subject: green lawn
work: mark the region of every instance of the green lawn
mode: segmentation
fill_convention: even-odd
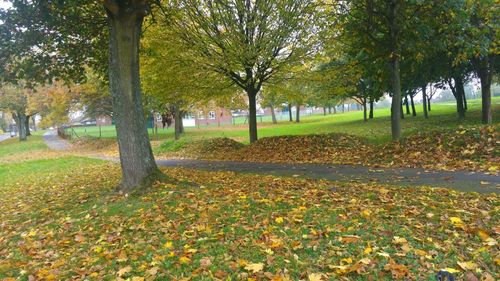
[[[184,280],[187,275],[197,280],[372,280],[374,275],[379,280],[435,280],[436,272],[444,268],[455,271],[460,281],[469,270],[479,277],[498,279],[498,250],[499,201],[497,194],[466,193],[425,187],[400,187],[375,183],[337,182],[258,175],[161,168],[170,180],[158,182],[142,195],[123,196],[114,190],[121,177],[120,165],[114,163],[47,151],[41,136],[31,136],[26,143],[15,139],[0,143],[0,158],[23,154],[35,155],[27,161],[0,164],[0,280]],[[322,124],[320,117],[312,117],[303,125]],[[39,159],[52,152],[56,158]],[[286,131],[286,124],[276,127]]]
[[[321,133],[345,133],[365,137],[371,141],[379,143],[390,140],[390,109],[375,109],[375,119],[363,123],[362,116],[362,111],[358,111],[334,114],[325,116],[319,115],[303,116],[300,123],[281,121],[277,126],[269,122],[258,122],[258,128],[259,137],[286,135],[301,135]],[[438,129],[456,127],[460,125],[467,126],[480,124],[480,116],[481,100],[470,100],[466,119],[460,122],[456,119],[455,103],[433,104],[429,120],[423,119],[421,105],[417,105],[417,117],[406,116],[403,122],[403,135],[407,136],[415,132],[432,128]],[[213,126],[202,128],[187,128],[184,138],[189,139],[220,137],[229,137],[245,143],[248,143],[248,130],[247,125],[227,125],[222,127]],[[99,127],[82,127],[73,129],[80,136],[86,135],[99,137]],[[116,138],[116,133],[114,126],[101,127],[102,138]],[[173,139],[173,128],[159,130],[159,139]],[[494,113],[500,109],[500,97],[494,97],[492,101]],[[500,116],[493,113],[494,123],[500,122]],[[153,140],[158,137],[149,130]]]
[[[49,150],[45,143],[42,136],[39,135],[29,136],[27,141],[20,142],[17,137],[6,140],[0,143],[0,158],[7,156],[11,156],[16,154],[44,150]]]

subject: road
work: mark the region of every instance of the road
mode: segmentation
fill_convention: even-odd
[[[257,174],[267,174],[281,176],[301,177],[346,182],[374,182],[402,186],[424,186],[448,188],[465,192],[494,193],[500,193],[500,177],[479,172],[427,170],[416,168],[376,168],[363,166],[347,165],[317,164],[260,163],[246,162],[215,161],[176,159],[156,159],[158,165],[164,167],[181,167],[212,171],[228,171]],[[50,148],[56,150],[69,150],[72,146],[65,140],[60,138],[54,130],[44,135],[45,140]],[[94,155],[89,157],[118,162],[119,158],[100,155]]]
[[[5,134],[0,134],[0,142],[6,140],[10,138],[10,134],[8,133],[3,133]]]

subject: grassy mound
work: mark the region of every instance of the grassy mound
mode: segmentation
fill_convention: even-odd
[[[181,157],[204,158],[216,159],[229,157],[234,153],[240,150],[245,145],[229,138],[213,138],[209,139],[204,139],[192,141],[188,139],[181,139],[176,141],[172,140],[167,141],[160,145],[155,151],[156,155],[170,157]],[[227,153],[231,155],[224,155]]]
[[[331,134],[296,136],[284,136],[263,138],[252,144],[247,146],[228,138],[218,138],[195,141],[184,140],[167,142],[162,145],[159,156],[168,157],[185,157],[216,160],[224,160],[258,162],[355,164],[379,167],[416,167],[446,170],[461,170],[484,171],[494,173],[498,173],[500,160],[498,127],[487,127],[480,126],[454,130],[436,130],[417,133],[398,142],[393,142],[381,145],[373,144],[360,137],[344,134]]]

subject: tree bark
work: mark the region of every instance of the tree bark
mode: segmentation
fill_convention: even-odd
[[[410,113],[410,111],[408,99],[408,93],[405,97],[405,101],[404,101],[406,109],[406,114],[409,115]]]
[[[31,136],[30,127],[29,128],[30,118],[32,116],[26,116],[25,127],[26,132],[26,136]]]
[[[16,114],[15,119],[18,126],[19,140],[21,141],[25,141],[27,140],[26,127],[26,122],[27,116],[22,112],[16,112]]]
[[[289,121],[292,122],[293,122],[292,109],[291,103],[289,101],[288,105],[289,117]]]
[[[180,134],[184,134],[185,132],[183,121],[184,114],[185,114],[184,110],[180,109],[179,110],[179,126]]]
[[[367,122],[368,121],[367,114],[367,101],[365,97],[363,100],[363,114],[364,122]]]
[[[142,98],[140,86],[139,63],[139,50],[141,29],[146,7],[137,7],[139,1],[132,1],[120,4],[113,1],[104,1],[110,28],[110,42],[109,81],[113,104],[113,108],[119,148],[122,173],[122,181],[118,189],[122,192],[127,193],[135,189],[148,186],[160,174],[155,162],[148,135],[145,117],[142,105]]]
[[[491,124],[492,122],[491,101],[491,78],[489,82],[485,79],[480,79],[481,81],[482,106],[482,123],[485,124]]]
[[[37,131],[36,122],[36,115],[35,115],[31,116],[31,117],[33,125],[33,130],[36,131]]]
[[[467,101],[465,91],[465,89],[463,89],[463,97],[464,107],[464,111],[467,111],[468,109]]]
[[[463,93],[464,89],[463,85],[463,81],[461,77],[457,76],[455,78],[454,76],[455,86],[455,92],[454,94],[456,98],[458,119],[464,119],[465,117],[465,112],[463,98],[464,94]]]
[[[373,119],[374,113],[374,102],[371,98],[369,104],[370,104],[369,119]]]
[[[327,112],[327,111],[326,107],[323,107],[323,115],[326,116]]]
[[[428,112],[432,111],[431,110],[431,100],[430,96],[427,100]]]
[[[391,87],[393,96],[391,106],[391,128],[392,138],[395,142],[401,138],[401,122],[400,118],[401,112],[401,92],[400,69],[399,39],[400,33],[400,27],[399,29],[397,18],[399,10],[399,3],[395,0],[391,0],[390,5],[390,14],[388,18],[389,24],[391,52],[392,50],[391,59]]]
[[[272,119],[273,124],[277,124],[277,120],[275,112],[275,109],[273,105],[270,106],[271,111]]]
[[[182,115],[180,110],[178,106],[176,105],[173,106],[174,110],[174,134],[175,140],[179,140],[181,136],[182,132]]]
[[[412,95],[410,95],[410,99],[412,112],[412,116],[415,116],[413,117],[417,116],[414,102],[414,96]]]
[[[423,110],[424,118],[427,119],[428,119],[427,104],[427,98],[426,91],[427,85],[423,85],[425,86],[422,86],[422,96],[423,106]]]
[[[296,117],[295,122],[298,123],[300,122],[300,106],[301,106],[298,102],[296,106],[297,107],[296,112]]]
[[[250,143],[254,143],[258,139],[257,130],[256,106],[256,100],[257,90],[255,89],[251,86],[250,85],[247,89],[247,93],[249,100],[249,133]]]
[[[338,113],[337,112],[337,107],[335,106],[334,105],[333,110],[334,114]]]
[[[329,114],[332,114],[332,107],[328,107],[328,110]]]
[[[497,58],[497,55],[492,55],[481,57],[473,59],[473,63],[476,69],[476,72],[480,80],[481,84],[482,110],[482,124],[492,124],[491,99],[491,85],[493,76],[493,72],[495,68],[495,62]]]
[[[401,119],[405,119],[405,115],[403,109],[403,103],[401,103],[400,111]]]

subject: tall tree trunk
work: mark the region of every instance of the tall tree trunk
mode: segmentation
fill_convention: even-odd
[[[257,91],[253,86],[249,86],[247,89],[247,93],[249,100],[249,131],[250,143],[254,143],[258,139],[257,130],[256,106],[256,99]]]
[[[15,118],[16,122],[18,126],[19,140],[21,141],[25,141],[27,140],[26,127],[26,122],[27,116],[22,112],[17,112]]]
[[[182,120],[182,116],[181,111],[177,105],[175,105],[173,106],[174,116],[174,132],[175,140],[179,140],[181,136],[182,132],[182,126],[183,128]]]
[[[36,115],[32,115],[34,116],[31,116],[33,126],[33,130],[36,131],[37,131],[36,122]]]
[[[270,106],[272,119],[273,124],[277,124],[277,119],[276,117],[274,105],[272,105]]]
[[[297,107],[296,112],[296,117],[295,122],[298,123],[300,122],[300,106],[301,106],[298,102],[296,106]]]
[[[432,111],[431,110],[431,99],[429,96],[427,100],[428,112]]]
[[[415,116],[413,117],[417,116],[414,102],[414,96],[412,95],[410,95],[410,99],[412,112],[412,116]]]
[[[389,24],[391,49],[392,53],[391,64],[391,87],[393,96],[391,106],[391,127],[392,139],[395,141],[400,139],[401,135],[401,122],[400,118],[401,112],[401,92],[400,69],[400,62],[399,43],[400,29],[398,25],[397,17],[399,12],[399,4],[397,0],[391,0],[389,4],[390,8],[390,14],[388,18]]]
[[[183,121],[184,114],[185,114],[184,110],[180,109],[179,110],[179,126],[180,134],[184,134],[185,132]]]
[[[495,62],[498,55],[494,54],[487,56],[479,57],[472,60],[478,76],[480,80],[481,84],[482,111],[482,124],[492,124],[491,99],[491,85],[493,76],[493,72],[495,69]]]
[[[342,104],[342,113],[346,112],[345,111],[345,106],[346,105]]]
[[[408,94],[406,94],[404,103],[405,103],[406,110],[406,114],[408,115],[410,114],[410,110],[408,98]]]
[[[453,86],[449,81],[449,85],[454,96],[456,100],[456,105],[458,118],[460,119],[464,119],[465,117],[465,113],[463,101],[463,96],[460,90],[459,91],[460,86],[458,85],[462,84],[462,78],[458,76],[453,78],[455,85]]]
[[[482,123],[485,124],[491,124],[492,122],[491,101],[491,79],[489,79],[489,82],[484,78],[481,79],[481,84],[482,106]]]
[[[428,119],[427,104],[427,96],[426,91],[427,85],[423,85],[425,86],[422,86],[422,96],[423,106],[423,110],[424,118],[427,119]]]
[[[368,121],[367,114],[367,101],[366,96],[363,100],[363,114],[364,122]]]
[[[369,119],[373,119],[374,113],[374,103],[373,99],[370,99],[369,105],[370,103]]]
[[[139,47],[143,18],[147,10],[146,4],[140,4],[146,1],[136,1],[123,2],[113,1],[104,1],[108,18],[110,29],[109,81],[113,104],[113,108],[119,148],[122,173],[122,182],[118,188],[122,192],[129,192],[139,187],[149,186],[160,173],[155,162],[148,135],[144,111],[143,111],[139,69]]]
[[[403,103],[401,103],[400,111],[400,115],[401,119],[405,119],[405,115],[403,109]]]
[[[292,106],[290,102],[288,104],[289,120],[291,122],[293,122],[292,110]]]
[[[326,107],[323,107],[323,115],[326,116],[327,112],[327,111]]]
[[[328,107],[328,110],[329,114],[332,114],[332,107],[330,107],[332,106]]]
[[[337,112],[337,107],[335,106],[334,105],[333,110],[334,114],[338,113]]]
[[[26,136],[31,136],[30,127],[29,128],[30,118],[32,116],[28,116],[27,114],[25,124]]]
[[[464,107],[464,111],[467,111],[468,109],[467,101],[465,91],[465,89],[463,89],[463,97]]]

